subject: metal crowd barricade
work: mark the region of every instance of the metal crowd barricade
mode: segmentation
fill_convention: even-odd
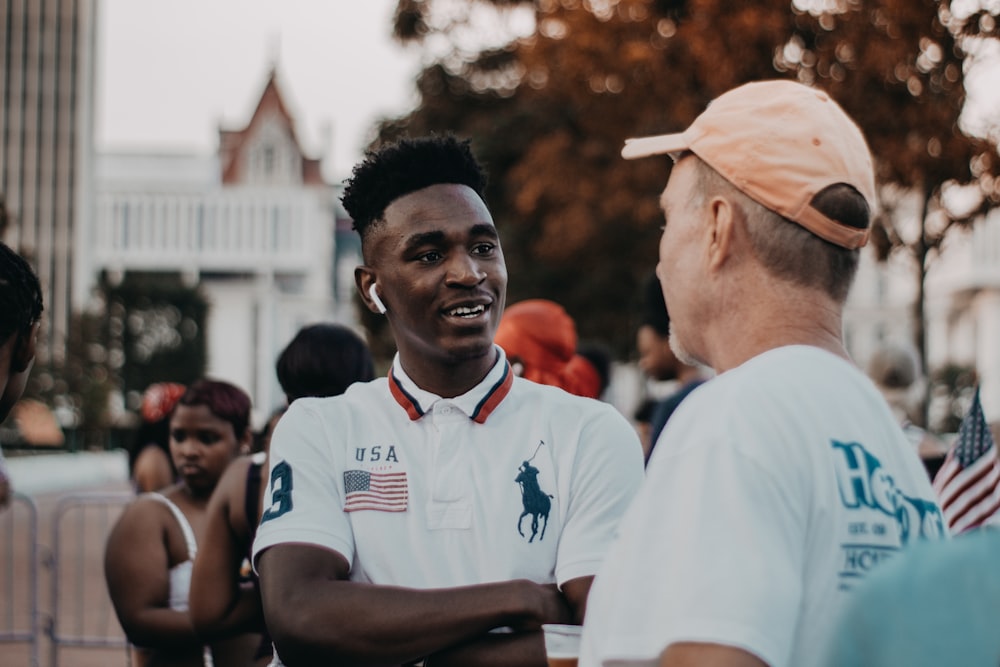
[[[51,659],[48,667],[58,667],[59,651],[64,648],[121,648],[125,655],[125,663],[131,665],[129,645],[121,629],[107,593],[103,572],[103,555],[107,536],[124,507],[135,495],[130,492],[113,493],[83,493],[60,498],[53,513],[51,557],[46,562],[52,573],[50,614],[44,626],[51,643]]]
[[[29,666],[35,667],[39,665],[38,620],[38,511],[31,498],[14,492],[10,507],[0,512],[0,606],[0,643],[29,643]]]

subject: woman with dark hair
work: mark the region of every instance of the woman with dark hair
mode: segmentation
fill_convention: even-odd
[[[127,507],[109,535],[105,556],[105,575],[111,599],[128,640],[136,647],[135,662],[139,667],[162,665],[170,667],[227,666],[247,665],[260,637],[252,634],[206,644],[196,633],[187,608],[193,563],[199,544],[206,538],[206,507],[221,476],[243,446],[250,445],[250,400],[246,393],[229,383],[203,379],[188,388],[173,407],[169,423],[169,449],[180,480],[158,493],[143,493]]]
[[[285,393],[288,404],[301,397],[323,397],[340,395],[355,381],[366,381],[374,378],[374,368],[372,358],[363,340],[348,327],[330,323],[318,323],[302,327],[281,353],[276,362],[276,372],[279,383]]]

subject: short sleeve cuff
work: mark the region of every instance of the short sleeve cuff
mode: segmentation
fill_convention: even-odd
[[[281,544],[299,544],[315,546],[337,552],[346,560],[350,567],[353,562],[353,546],[348,542],[334,535],[318,531],[306,532],[294,529],[275,529],[257,537],[254,542],[252,554],[252,564],[254,572],[258,574],[257,565],[259,555],[268,548]]]
[[[566,582],[577,578],[595,576],[599,570],[602,562],[604,554],[595,554],[574,558],[571,562],[558,562],[555,572],[556,582],[560,587]]]

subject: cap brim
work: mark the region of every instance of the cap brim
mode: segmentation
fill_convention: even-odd
[[[678,154],[689,148],[683,133],[669,134],[627,139],[621,153],[622,157],[626,159],[634,159],[664,154]]]

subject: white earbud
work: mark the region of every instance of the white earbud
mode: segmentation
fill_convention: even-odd
[[[384,304],[381,300],[377,293],[376,288],[376,284],[372,283],[369,288],[369,295],[376,306],[376,307],[381,314],[385,314],[387,310],[386,306]]]

